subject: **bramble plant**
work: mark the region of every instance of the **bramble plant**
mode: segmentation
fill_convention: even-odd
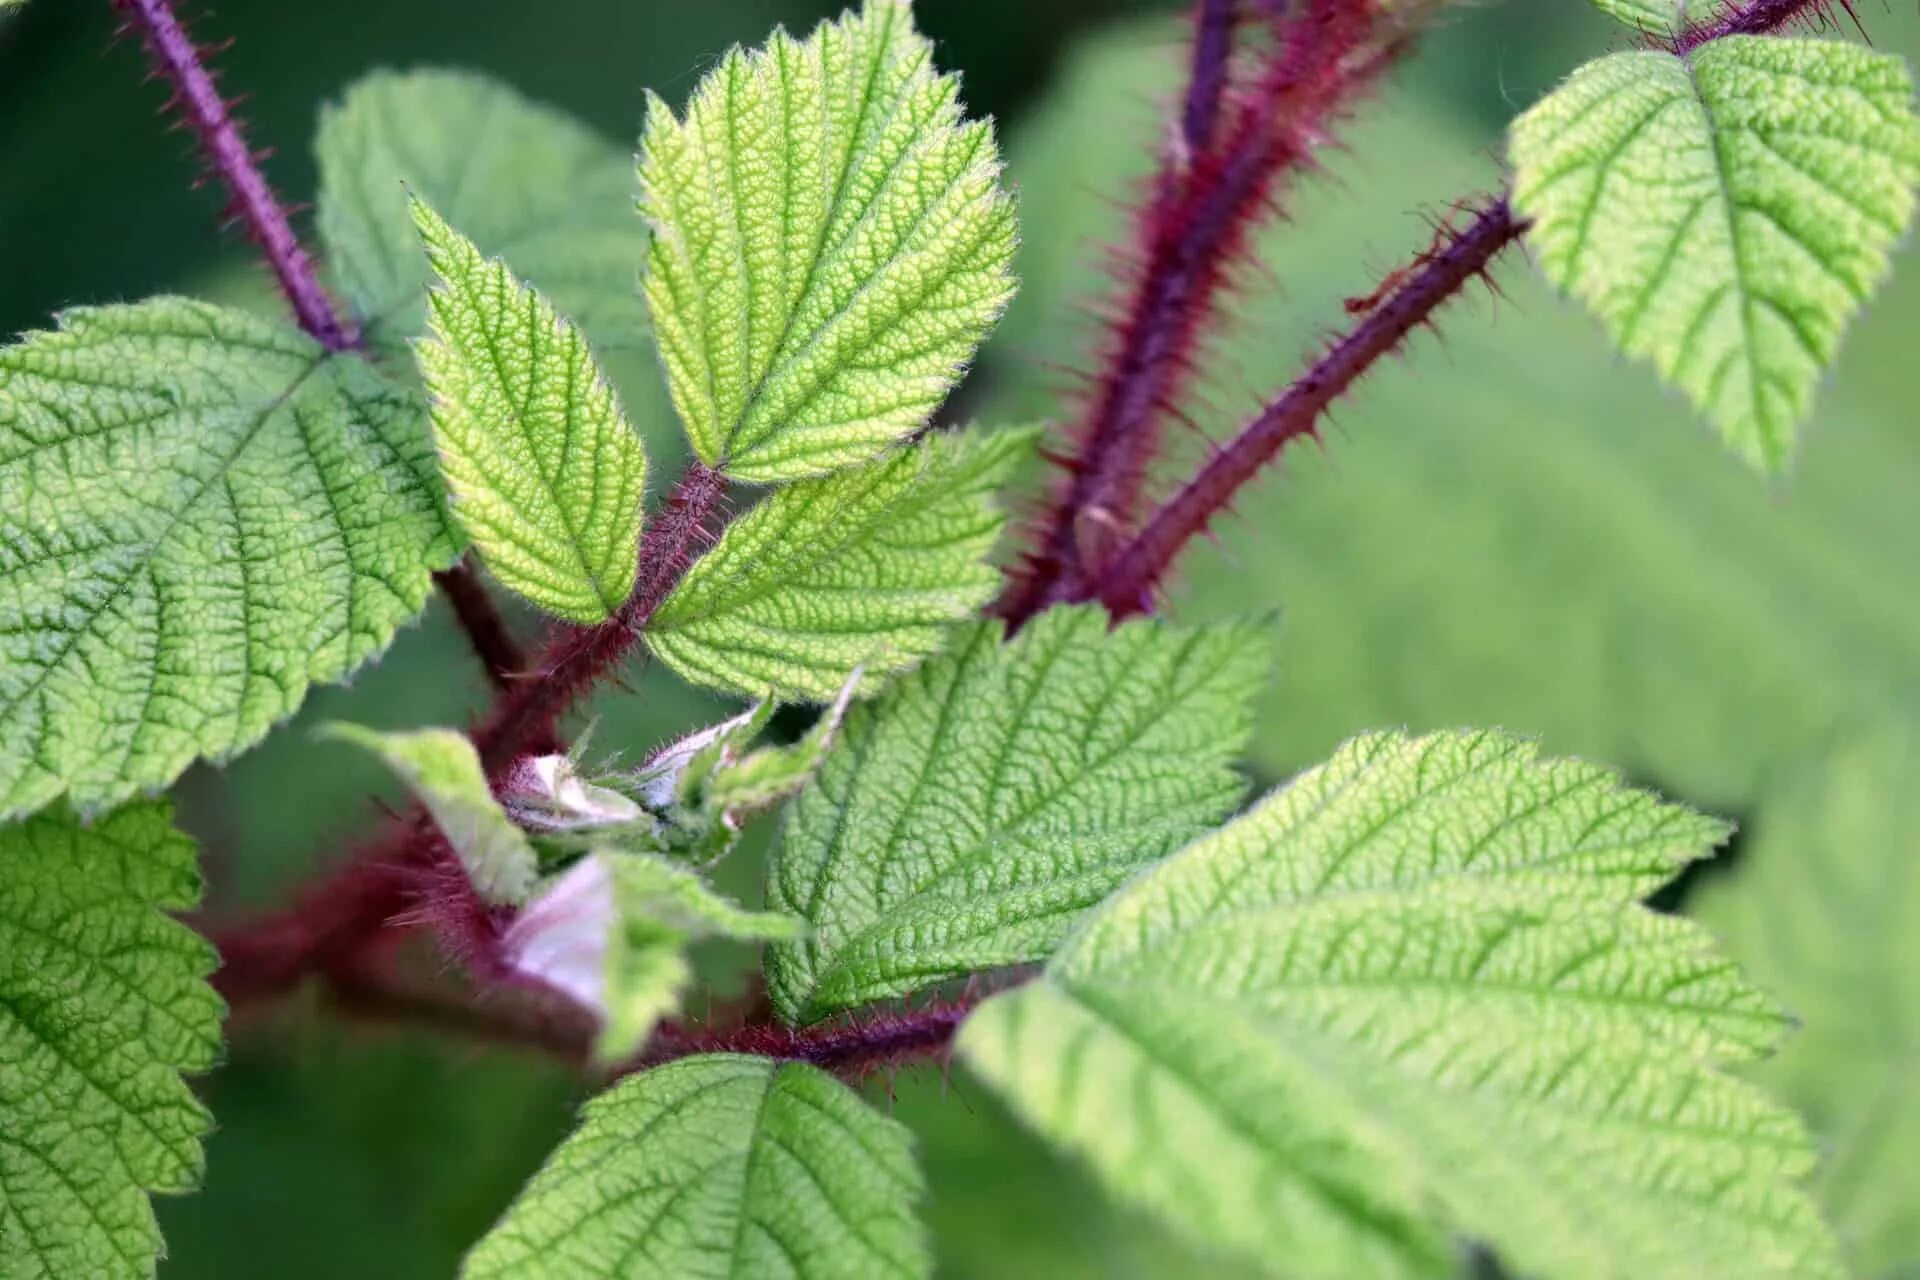
[[[0,351],[0,949],[0,1277],[150,1276],[164,1250],[147,1196],[193,1189],[211,1119],[182,1077],[214,1067],[225,1013],[317,985],[395,1016],[539,1047],[579,1066],[601,1092],[463,1266],[467,1277],[927,1276],[912,1135],[856,1087],[873,1071],[952,1060],[1109,1190],[1207,1249],[1277,1275],[1443,1274],[1487,1255],[1519,1274],[1567,1277],[1825,1276],[1844,1273],[1843,1248],[1805,1184],[1816,1155],[1800,1119],[1746,1077],[1789,1025],[1701,926],[1643,905],[1731,828],[1502,731],[1368,732],[1254,802],[1238,769],[1276,646],[1270,618],[1190,626],[1159,617],[1170,570],[1250,482],[1464,289],[1518,249],[1692,403],[1733,452],[1770,476],[1788,469],[1820,378],[1911,219],[1920,143],[1906,67],[1845,36],[1820,0],[1595,0],[1638,44],[1588,64],[1512,123],[1505,193],[1456,202],[1423,248],[1347,309],[1346,330],[1188,475],[1157,474],[1224,297],[1242,287],[1254,233],[1443,6],[1436,0],[1196,0],[1189,55],[1094,371],[1067,428],[950,425],[936,416],[1013,294],[1017,214],[990,124],[970,118],[904,0],[871,0],[811,33],[723,56],[680,109],[650,94],[635,166],[579,124],[465,72],[373,73],[320,117],[319,259],[303,245],[169,0],[116,0],[274,274],[292,322],[178,296],[75,309]],[[253,919],[181,922],[200,896],[195,849],[158,796],[192,764],[245,752],[323,685],[374,662],[438,588],[470,637],[491,701],[467,728],[328,726],[313,752],[371,752],[416,798],[293,902]],[[662,745],[586,736],[572,715],[589,693],[648,659],[740,703],[739,714]],[[692,456],[663,482],[595,351],[651,343]],[[762,947],[761,983],[700,1019],[694,945],[718,938]],[[711,882],[749,823],[776,814],[779,834],[756,907]],[[1037,456],[1057,473],[1000,558],[1006,493]],[[530,650],[494,600],[500,588],[552,619]],[[1758,927],[1736,886],[1706,914],[1733,931]],[[459,983],[393,943],[429,935]]]

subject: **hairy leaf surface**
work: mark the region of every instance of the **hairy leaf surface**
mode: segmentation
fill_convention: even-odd
[[[1839,1274],[1831,1239],[1796,1183],[1812,1156],[1795,1117],[1712,1065],[1770,1048],[1785,1020],[1692,925],[1645,911],[1633,899],[1726,834],[1722,825],[1620,786],[1610,773],[1576,762],[1540,762],[1530,745],[1497,734],[1363,736],[1232,823],[1141,875],[1094,913],[1051,960],[1041,981],[990,1000],[962,1027],[961,1054],[1039,1130],[1084,1157],[1113,1189],[1191,1232],[1302,1275],[1396,1276],[1444,1270],[1448,1231],[1487,1240],[1517,1272],[1570,1277],[1814,1276]]]
[[[914,30],[907,0],[872,0],[799,43],[782,32],[756,51],[733,50],[699,85],[681,121],[661,99],[650,96],[639,167],[642,207],[654,230],[645,290],[668,380],[694,448],[703,460],[744,481],[765,482],[821,474],[865,460],[923,424],[945,396],[1013,289],[1009,269],[1015,233],[1011,203],[998,186],[999,160],[989,125],[962,121],[956,81],[933,71],[931,46]]]
[[[33,810],[67,791],[86,810],[171,782],[196,757],[231,757],[299,707],[311,683],[337,680],[380,652],[426,600],[432,570],[449,564],[458,550],[447,528],[429,446],[418,413],[356,358],[331,357],[304,335],[237,312],[174,297],[66,312],[57,331],[36,333],[0,352],[0,813]]]
[[[1733,955],[1788,1003],[1802,1026],[1779,1056],[1756,1067],[1755,1075],[1801,1109],[1822,1140],[1824,1159],[1814,1187],[1863,1275],[1893,1278],[1920,1273],[1920,1204],[1913,1195],[1913,1158],[1920,1145],[1920,859],[1920,720],[1909,710],[1858,728],[1836,745],[1806,761],[1764,801],[1753,841],[1731,876],[1706,881],[1696,913],[1725,939]]]
[[[173,828],[167,807],[143,802],[82,825],[64,811],[51,811],[0,831],[0,1145],[0,1274],[14,1280],[151,1277],[164,1247],[145,1193],[188,1192],[200,1181],[209,1116],[179,1074],[209,1069],[218,1056],[223,1005],[205,980],[216,962],[211,946],[164,913],[196,906],[201,892],[192,842]]]
[[[423,328],[423,297],[430,276],[408,208],[409,191],[472,237],[487,254],[502,257],[600,342],[633,342],[646,323],[636,285],[645,257],[645,229],[633,215],[630,155],[562,112],[529,101],[510,87],[471,72],[432,69],[407,72],[377,71],[354,83],[339,102],[323,109],[315,146],[319,169],[318,228],[334,280],[364,320],[370,342],[393,348]]]
[[[1594,7],[1638,31],[1653,35],[1669,35],[1684,29],[1689,22],[1709,16],[1714,8],[1713,0],[1590,0]]]
[[[579,1129],[558,1149],[491,1233],[471,1253],[461,1274],[469,1280],[635,1280],[777,1275],[800,1280],[889,1280],[930,1275],[931,1260],[913,1209],[923,1189],[906,1128],[870,1108],[848,1088],[812,1066],[737,1055],[695,1056],[631,1077],[586,1105]]]
[[[817,778],[790,806],[769,876],[768,904],[806,919],[814,933],[802,942],[770,949],[769,986],[781,1015],[801,1023],[973,971],[1044,958],[1079,914],[1144,864],[1169,853],[1233,810],[1244,787],[1232,766],[1249,730],[1247,704],[1265,678],[1270,650],[1260,629],[1246,624],[1197,631],[1140,621],[1112,630],[1100,609],[1064,608],[1045,613],[1004,646],[999,622],[976,624],[953,647],[877,703],[857,707]]]
[[[1030,450],[1031,432],[999,431],[936,436],[862,467],[783,487],[727,528],[716,548],[694,564],[648,622],[648,642],[665,661],[690,680],[749,695],[822,701],[835,696],[857,669],[864,672],[860,691],[870,692],[940,648],[950,625],[974,614],[996,591],[1000,575],[986,562],[1003,522],[992,500]]]
[[[434,435],[454,514],[502,583],[551,613],[587,625],[609,618],[626,600],[635,583],[647,464],[644,450],[579,331],[544,298],[521,284],[502,261],[486,259],[474,244],[418,200],[413,212],[439,283],[429,294],[429,337],[414,348],[430,397]]]
[[[533,846],[494,797],[474,745],[461,733],[443,728],[404,732],[380,732],[349,724],[328,725],[327,735],[375,753],[423,802],[465,868],[478,895],[499,906],[526,902],[538,875],[538,856]]]
[[[1712,42],[1685,58],[1661,52],[1620,53],[1589,65],[1515,123],[1511,143],[1515,208],[1535,222],[1528,239],[1547,277],[1591,306],[1626,353],[1646,358],[1711,418],[1733,449],[1765,470],[1784,468],[1819,377],[1836,355],[1843,326],[1885,276],[1890,252],[1909,224],[1920,167],[1920,120],[1913,114],[1911,81],[1901,59],[1833,41],[1737,36]]]

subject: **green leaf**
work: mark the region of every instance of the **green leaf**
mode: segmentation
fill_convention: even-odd
[[[477,893],[490,904],[511,905],[525,902],[532,892],[538,872],[538,856],[528,838],[511,820],[493,795],[475,747],[463,734],[442,728],[405,732],[381,732],[350,724],[336,723],[324,727],[323,735],[360,747],[378,756],[424,803],[464,867]]]
[[[777,1009],[800,1023],[978,970],[1036,960],[1047,955],[1078,916],[1141,866],[1171,852],[1233,810],[1244,790],[1232,765],[1249,731],[1248,703],[1265,678],[1270,652],[1262,630],[1247,624],[1191,631],[1142,620],[1113,629],[1098,608],[1064,608],[1047,612],[1004,646],[999,622],[976,624],[954,647],[879,702],[857,707],[817,779],[790,807],[769,875],[767,904],[805,919],[814,931],[805,942],[770,949],[767,980]]]
[[[475,239],[485,253],[502,257],[601,343],[632,342],[646,323],[636,286],[645,256],[645,230],[633,214],[631,156],[567,115],[529,101],[509,87],[476,74],[444,70],[376,71],[353,84],[340,102],[323,108],[315,146],[320,178],[317,223],[334,281],[365,322],[370,343],[393,349],[424,327],[422,298],[430,276],[407,204],[409,190]]]
[[[1912,84],[1901,59],[1833,41],[1737,36],[1712,42],[1684,59],[1662,52],[1622,53],[1591,63],[1513,124],[1510,149],[1516,209],[1535,223],[1527,237],[1546,276],[1594,309],[1625,353],[1646,358],[1710,417],[1736,452],[1767,471],[1784,468],[1820,375],[1835,357],[1843,327],[1887,273],[1889,253],[1910,222],[1920,167],[1920,123],[1912,109]]]
[[[684,952],[691,943],[712,937],[740,940],[793,939],[802,931],[798,919],[777,913],[748,911],[713,892],[699,875],[660,857],[600,850],[583,858],[543,888],[510,925],[502,941],[505,958],[515,970],[566,993],[601,1020],[594,1054],[602,1062],[617,1062],[638,1052],[660,1019],[677,1009],[694,972]]]
[[[1474,290],[1442,314],[1440,338],[1419,338],[1371,374],[1324,448],[1293,450],[1180,565],[1178,610],[1184,622],[1283,611],[1281,674],[1255,710],[1251,765],[1276,780],[1323,759],[1362,725],[1500,724],[1540,735],[1550,752],[1612,761],[1693,801],[1740,813],[1757,809],[1768,776],[1850,715],[1920,687],[1920,593],[1911,589],[1920,515],[1913,488],[1920,363],[1908,358],[1920,320],[1920,258],[1910,242],[1901,271],[1848,339],[1841,370],[1821,404],[1822,440],[1797,462],[1789,494],[1755,480],[1652,374],[1596,354],[1593,324],[1514,255],[1494,273],[1503,301]],[[1428,245],[1432,231],[1408,213],[1441,192],[1483,190],[1500,180],[1485,159],[1494,124],[1451,114],[1402,88],[1356,119],[1330,177],[1289,194],[1294,220],[1265,230],[1249,251],[1284,288],[1243,295],[1196,376],[1198,436],[1175,431],[1157,485],[1173,484],[1205,442],[1237,429],[1251,371],[1277,382],[1297,371],[1285,355],[1314,348],[1343,302],[1378,286],[1378,262]],[[1130,212],[1116,202],[1160,137],[1138,103],[1177,95],[1178,62],[1163,55],[1176,32],[1122,28],[1065,64],[1059,93],[1034,114],[1009,153],[1023,217],[1022,291],[996,335],[979,413],[1008,422],[1058,416],[1059,366],[1085,366],[1084,332],[1070,322],[1081,301],[1112,285],[1108,271],[1072,246],[1125,240]],[[1457,54],[1432,47],[1443,69],[1458,71]]]
[[[1590,0],[1594,7],[1634,29],[1653,35],[1669,35],[1683,30],[1690,22],[1710,16],[1714,7],[1713,0]]]
[[[211,1069],[219,1053],[223,1004],[205,980],[216,964],[212,947],[165,913],[194,907],[201,896],[193,843],[173,828],[166,805],[138,803],[82,825],[65,812],[52,811],[0,830],[0,1096],[0,1273],[11,1280],[152,1277],[164,1246],[145,1193],[186,1193],[200,1182],[209,1115],[179,1075]]]
[[[863,467],[783,487],[727,528],[717,546],[694,564],[648,622],[647,640],[656,653],[686,679],[748,695],[819,701],[830,699],[861,668],[861,692],[875,693],[889,678],[940,649],[952,624],[973,615],[998,589],[1000,574],[986,562],[1004,520],[991,499],[1030,452],[1033,434],[1027,430],[938,435]]]
[[[631,1077],[586,1105],[579,1129],[559,1148],[463,1266],[464,1280],[678,1280],[682,1277],[779,1275],[799,1280],[883,1280],[930,1275],[932,1262],[913,1210],[924,1189],[905,1127],[869,1108],[848,1088],[812,1066],[737,1055],[695,1056]]]
[[[65,792],[88,811],[169,783],[197,757],[226,758],[250,746],[302,703],[310,683],[337,680],[381,652],[430,591],[430,572],[454,559],[429,447],[417,412],[356,358],[331,357],[304,335],[225,308],[162,297],[133,305],[67,311],[58,331],[34,333],[0,352],[0,814],[36,809]]]
[[[1141,875],[1087,919],[1034,984],[986,1002],[961,1029],[960,1053],[1040,1131],[1085,1158],[1117,1194],[1148,1206],[1187,1231],[1299,1274],[1393,1276],[1444,1270],[1449,1230],[1487,1241],[1516,1272],[1569,1277],[1837,1276],[1832,1240],[1795,1182],[1812,1158],[1795,1117],[1712,1065],[1770,1048],[1785,1020],[1691,924],[1644,910],[1633,899],[1725,835],[1725,826],[1629,789],[1591,765],[1537,760],[1532,746],[1502,735],[1453,733],[1420,738],[1384,733],[1360,738],[1229,825]]]
[[[697,454],[741,481],[768,482],[822,474],[865,460],[927,421],[1012,293],[1009,265],[1016,233],[1011,203],[998,185],[999,161],[989,125],[962,121],[956,81],[933,71],[931,46],[914,30],[907,0],[872,0],[798,43],[780,31],[759,51],[734,50],[698,85],[682,122],[657,96],[650,96],[639,167],[642,208],[653,228],[645,290],[672,393]]]
[[[813,778],[837,738],[860,676],[857,671],[805,735],[789,746],[760,748],[735,761],[724,761],[714,768],[701,790],[700,803],[729,823],[746,814],[764,810],[798,792]]]
[[[1731,953],[1786,1000],[1802,1025],[1780,1056],[1757,1066],[1755,1076],[1804,1111],[1822,1142],[1824,1158],[1815,1189],[1863,1275],[1893,1278],[1920,1273],[1920,1201],[1915,1198],[1911,1163],[1920,1143],[1920,901],[1920,806],[1913,789],[1920,772],[1920,717],[1886,714],[1796,769],[1766,797],[1755,836],[1731,876],[1704,881],[1696,914],[1725,939]]]
[[[503,262],[491,260],[422,201],[414,201],[413,213],[439,284],[429,293],[429,336],[415,346],[416,359],[429,392],[435,439],[453,510],[501,582],[539,606],[573,622],[592,624],[608,618],[627,600],[636,578],[647,462],[642,442],[627,421],[578,330],[546,300],[521,284]]]

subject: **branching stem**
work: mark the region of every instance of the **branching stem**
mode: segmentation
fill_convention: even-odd
[[[193,41],[166,0],[112,0],[139,33],[158,75],[172,85],[172,104],[179,107],[195,131],[209,165],[231,194],[233,211],[261,249],[300,326],[329,350],[343,350],[355,344],[357,337],[337,316],[307,253],[294,232],[286,212],[256,162],[256,158]]]
[[[507,625],[496,602],[469,561],[463,560],[434,575],[435,584],[448,602],[457,622],[468,639],[492,686],[497,690],[508,689],[528,666],[528,655]]]
[[[1827,16],[1834,3],[1851,14],[1851,0],[1746,0],[1731,5],[1717,17],[1690,26],[1674,39],[1674,51],[1683,55],[1715,40],[1738,35],[1760,35],[1775,31],[1797,20]]]

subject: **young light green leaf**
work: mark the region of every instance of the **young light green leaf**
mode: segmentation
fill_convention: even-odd
[[[960,1053],[1041,1132],[1082,1155],[1116,1193],[1155,1209],[1174,1225],[1301,1274],[1398,1276],[1441,1269],[1451,1231],[1487,1241],[1516,1272],[1569,1277],[1828,1276],[1840,1273],[1830,1236],[1794,1181],[1812,1165],[1805,1137],[1791,1114],[1714,1068],[1713,1058],[1749,1057],[1772,1045],[1785,1021],[1695,926],[1642,909],[1635,897],[1724,836],[1725,826],[1620,786],[1607,772],[1575,762],[1538,760],[1530,745],[1500,735],[1449,733],[1419,739],[1385,733],[1359,739],[1231,824],[1141,875],[1086,920],[1032,985],[986,1002],[961,1030]]]
[[[863,467],[783,487],[728,527],[717,546],[693,565],[649,620],[646,637],[654,652],[687,679],[744,694],[823,701],[833,697],[857,668],[865,670],[860,691],[870,693],[941,647],[950,625],[974,614],[995,593],[1000,576],[986,561],[1004,521],[992,500],[1030,450],[1033,434],[1024,430],[934,436]]]
[[[797,918],[770,912],[751,912],[716,894],[695,872],[667,860],[643,854],[597,851],[583,858],[541,890],[508,927],[502,949],[513,969],[566,993],[601,1021],[595,1056],[604,1062],[617,1062],[639,1051],[659,1020],[675,1010],[694,973],[684,951],[693,941],[721,937],[743,940],[792,939],[802,931]]]
[[[49,811],[0,832],[0,1089],[0,1275],[13,1280],[152,1277],[163,1245],[146,1193],[181,1193],[198,1185],[203,1167],[201,1144],[211,1119],[179,1074],[210,1069],[218,1056],[223,1005],[205,979],[215,966],[213,948],[165,913],[192,908],[201,896],[193,843],[173,828],[166,806],[143,802],[82,825],[65,812]]]
[[[1534,223],[1528,239],[1546,276],[1590,305],[1626,353],[1647,358],[1701,409],[1740,455],[1770,472],[1784,468],[1819,376],[1834,358],[1844,325],[1886,274],[1890,252],[1910,221],[1920,165],[1920,119],[1913,114],[1911,81],[1901,59],[1838,42],[1760,37],[1718,39],[1684,58],[1661,52],[1620,53],[1588,65],[1513,124],[1514,206]]]
[[[907,1128],[870,1108],[847,1087],[812,1066],[737,1055],[702,1055],[635,1075],[587,1104],[578,1130],[558,1149],[462,1267],[463,1280],[678,1280],[682,1277],[779,1275],[797,1280],[904,1280],[931,1275],[931,1256],[913,1208],[924,1192]]]
[[[493,574],[514,591],[560,617],[589,625],[608,618],[626,601],[636,578],[647,461],[641,440],[628,423],[578,330],[541,297],[521,284],[502,261],[485,259],[477,247],[417,199],[412,211],[438,283],[429,293],[429,334],[414,350],[429,395],[434,435],[454,514],[477,544]]]
[[[1887,714],[1801,766],[1769,795],[1761,809],[1755,837],[1732,875],[1706,880],[1696,914],[1725,939],[1732,955],[1784,997],[1802,1026],[1778,1057],[1756,1066],[1755,1076],[1804,1110],[1826,1153],[1815,1187],[1862,1275],[1890,1279],[1920,1274],[1920,1203],[1912,1193],[1912,1161],[1920,1143],[1920,910],[1920,717]]]
[[[463,734],[442,728],[405,732],[381,732],[350,724],[336,723],[325,727],[324,735],[362,748],[378,756],[423,802],[465,868],[477,894],[498,906],[525,903],[534,889],[539,867],[536,850],[494,797],[475,748]]]
[[[822,474],[862,461],[921,426],[944,397],[1013,291],[1009,266],[1016,234],[1011,203],[999,186],[997,150],[988,124],[962,121],[956,82],[933,71],[931,46],[914,30],[907,0],[872,0],[798,43],[780,31],[759,51],[733,50],[696,90],[682,122],[660,98],[650,96],[639,167],[642,209],[654,229],[645,290],[672,393],[699,457],[742,481],[769,482]]]
[[[646,322],[636,285],[645,257],[645,229],[633,215],[631,155],[559,111],[528,101],[510,87],[472,73],[437,69],[370,73],[322,111],[315,149],[320,178],[317,223],[334,281],[365,321],[368,341],[390,350],[421,331],[427,271],[408,206],[408,192],[429,203],[491,255],[501,256],[601,343],[632,342]]]
[[[1713,0],[1590,0],[1594,7],[1634,29],[1652,35],[1665,36],[1681,31],[1692,21],[1707,16],[1713,8]]]
[[[168,784],[196,757],[226,758],[248,747],[301,704],[311,683],[339,679],[385,648],[399,625],[418,613],[430,589],[430,573],[456,556],[420,415],[355,357],[331,357],[308,337],[242,313],[184,299],[156,298],[136,305],[70,310],[57,331],[36,333],[0,351],[0,814],[34,810],[66,792],[85,810]]]
[[[702,790],[700,804],[726,822],[736,821],[738,816],[767,809],[801,790],[814,776],[838,736],[862,673],[856,670],[838,696],[800,740],[786,747],[763,747],[735,761],[724,762],[712,770]]]
[[[1140,867],[1174,850],[1233,810],[1244,787],[1232,766],[1249,730],[1247,706],[1265,679],[1270,653],[1261,629],[1246,624],[1192,631],[1143,620],[1112,629],[1104,612],[1088,607],[1048,611],[1003,646],[1000,623],[977,624],[959,638],[952,653],[934,661],[879,702],[857,707],[818,777],[790,806],[769,874],[767,904],[808,921],[810,938],[770,950],[767,980],[777,1008],[789,1021],[804,1022],[966,973],[1044,958],[1078,916]]]

